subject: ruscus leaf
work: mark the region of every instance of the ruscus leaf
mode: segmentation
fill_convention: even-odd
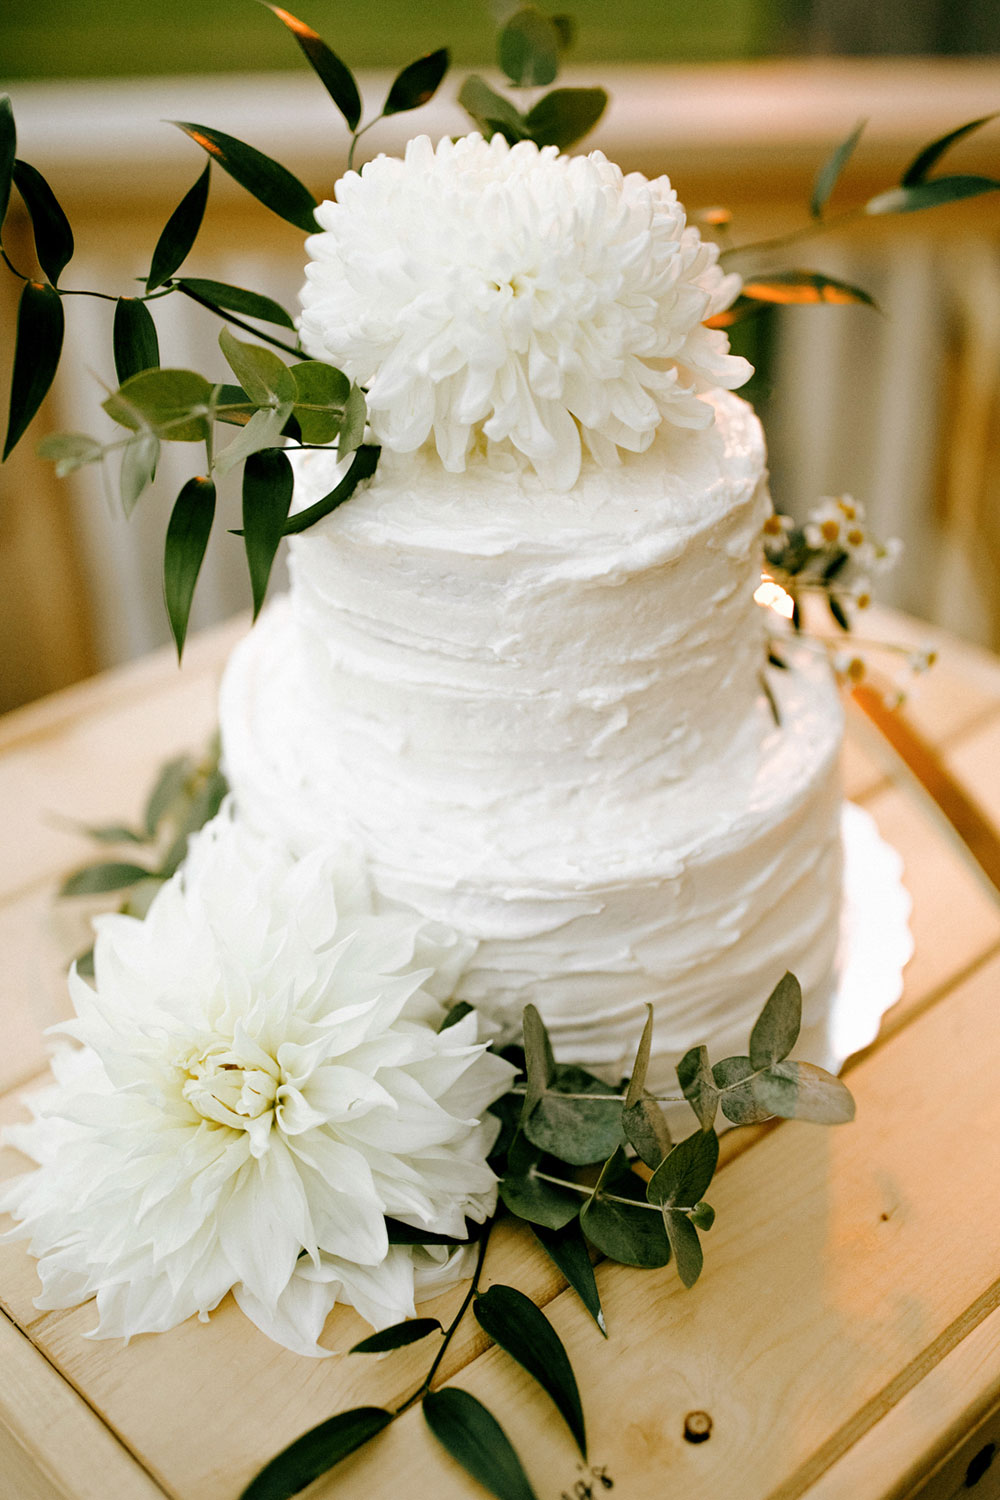
[[[524,1293],[510,1286],[495,1284],[474,1299],[473,1312],[482,1329],[539,1383],[552,1399],[571,1432],[583,1457],[587,1457],[585,1422],[577,1384],[568,1355],[560,1338],[543,1312]]]
[[[16,130],[10,95],[0,95],[0,230],[2,228],[9,202],[13,170],[16,154]]]
[[[810,213],[816,220],[821,218],[838,180],[859,141],[867,123],[867,119],[862,119],[849,134],[834,150],[821,167],[815,179],[810,200]]]
[[[295,326],[292,317],[280,304],[268,297],[225,283],[203,278],[181,277],[178,282],[181,287],[188,289],[213,306],[291,329]]]
[[[135,375],[159,367],[160,360],[158,339],[154,320],[145,303],[138,299],[123,297],[116,302],[113,327],[113,350],[117,378],[120,386]]]
[[[358,1407],[336,1415],[302,1435],[267,1464],[241,1493],[240,1500],[288,1500],[383,1430],[393,1420],[390,1412],[378,1407]]]
[[[388,116],[420,107],[432,98],[445,75],[449,65],[449,53],[447,48],[442,48],[413,61],[401,70],[392,83],[382,111],[383,116]]]
[[[451,1005],[437,1030],[439,1034],[449,1029],[473,1011],[474,1007],[465,1001],[458,1001]]]
[[[707,1048],[702,1045],[690,1049],[677,1065],[676,1072],[682,1092],[696,1114],[702,1129],[707,1130],[713,1127],[718,1106],[718,1094],[709,1061]]]
[[[216,492],[212,481],[202,476],[188,480],[178,495],[167,528],[164,558],[164,592],[168,616],[180,661],[182,656],[194,591],[205,553],[214,517]]]
[[[108,861],[81,868],[66,877],[59,889],[59,896],[65,897],[88,896],[119,891],[149,877],[151,873],[149,869],[130,862]]]
[[[862,289],[822,273],[808,270],[794,270],[782,273],[755,277],[744,282],[742,297],[758,303],[784,305],[835,304],[839,305],[855,303],[876,307],[874,299]]]
[[[264,601],[275,555],[281,540],[291,504],[293,488],[293,471],[287,455],[281,449],[270,448],[249,455],[244,470],[242,495],[244,543],[252,589],[253,615],[255,620]]]
[[[405,1224],[390,1217],[385,1220],[389,1245],[443,1245],[454,1246],[465,1245],[477,1241],[483,1233],[484,1226],[466,1219],[466,1234],[463,1239],[452,1235],[438,1234],[424,1229]]]
[[[46,180],[38,170],[24,161],[16,160],[13,166],[13,181],[21,195],[31,219],[38,263],[54,287],[58,284],[59,277],[74,253],[74,240],[69,221]]]
[[[911,187],[923,183],[932,169],[948,149],[966,136],[997,117],[996,112],[986,116],[978,118],[950,131],[930,143],[922,149],[902,174],[901,183],[902,187]]]
[[[1000,189],[1000,181],[979,175],[955,175],[926,180],[913,185],[894,188],[871,199],[864,206],[865,213],[872,215],[913,212],[980,195]]]
[[[469,1393],[454,1387],[446,1387],[425,1396],[422,1408],[425,1419],[435,1438],[466,1472],[499,1500],[538,1500],[515,1450],[500,1425],[484,1405]]]
[[[37,412],[52,383],[57,369],[64,336],[64,316],[61,298],[53,288],[40,282],[29,281],[24,284],[19,303],[7,431],[3,455],[5,461]]]
[[[441,1323],[435,1318],[412,1318],[383,1329],[361,1340],[349,1349],[348,1353],[378,1354],[392,1351],[421,1340],[433,1333],[443,1331]]]
[[[524,1007],[522,1021],[526,1079],[523,1118],[528,1120],[555,1077],[556,1066],[547,1031],[536,1007],[530,1004]]]
[[[363,445],[357,451],[345,476],[331,492],[313,505],[291,517],[285,526],[284,535],[296,534],[306,530],[350,498],[360,483],[374,475],[381,449],[375,445]]]
[[[314,212],[318,205],[316,199],[291,172],[260,151],[222,132],[192,122],[172,121],[251,194],[277,215],[306,233],[313,233],[317,228]]]
[[[560,1229],[551,1229],[539,1224],[532,1224],[532,1232],[581,1300],[603,1335],[608,1336],[593,1267],[578,1219],[574,1218]]]
[[[181,265],[193,247],[202,223],[208,197],[211,165],[209,160],[195,183],[172,213],[160,235],[154,250],[145,291],[151,292],[165,283]]]
[[[755,1069],[761,1069],[787,1058],[798,1039],[801,1026],[802,1002],[801,988],[797,979],[792,973],[786,971],[768,998],[752,1030],[749,1045],[750,1064]]]
[[[523,87],[546,86],[555,80],[558,70],[558,56],[561,42],[559,30],[536,7],[528,6],[516,12],[499,33],[497,48],[497,60],[502,70],[515,85]]]
[[[313,29],[284,9],[274,5],[267,6],[290,31],[352,132],[356,130],[361,116],[361,99],[355,79],[351,71],[318,35]]]
[[[525,117],[524,126],[527,133],[539,146],[556,145],[562,152],[577,143],[594,128],[605,110],[608,100],[607,92],[600,88],[564,88],[551,91],[538,101]]]
[[[654,1172],[647,1186],[647,1201],[666,1208],[678,1207],[688,1210],[704,1197],[714,1175],[718,1163],[719,1147],[718,1138],[714,1130],[699,1130],[677,1144]]]

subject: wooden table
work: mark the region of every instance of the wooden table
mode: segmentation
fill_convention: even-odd
[[[833,1131],[792,1123],[730,1134],[712,1199],[718,1211],[701,1283],[685,1293],[672,1270],[639,1273],[606,1262],[596,1269],[610,1332],[607,1344],[528,1236],[501,1225],[490,1252],[486,1279],[514,1282],[541,1302],[569,1348],[582,1390],[594,1465],[603,1466],[623,1500],[889,1500],[1000,1496],[1000,1462],[987,1466],[1000,1430],[1000,903],[873,733],[854,713],[845,754],[845,782],[905,857],[916,945],[902,1001],[888,1016],[878,1043],[848,1065],[858,1122]],[[427,1357],[418,1347],[377,1359],[302,1360],[267,1341],[226,1301],[207,1327],[194,1322],[128,1346],[83,1340],[93,1309],[38,1313],[35,1266],[20,1243],[0,1246],[0,1496],[6,1500],[232,1500],[260,1464],[304,1429],[347,1405],[397,1403],[415,1384]],[[46,1062],[40,1028],[61,1013],[67,936],[53,930],[52,893],[60,874],[92,853],[64,819],[95,822],[136,815],[155,766],[171,752],[201,746],[211,729],[220,662],[243,626],[240,621],[192,643],[182,674],[164,654],[26,708],[0,722],[0,982],[4,996],[0,1123],[17,1119]],[[939,664],[907,708],[911,719],[1000,826],[1000,663],[969,647],[945,641]],[[542,1500],[585,1494],[575,1450],[543,1393],[471,1325],[453,1344],[443,1374],[488,1400],[521,1452]],[[414,1410],[309,1494],[453,1500],[481,1493],[436,1446]],[[331,1325],[334,1344],[346,1348],[365,1327],[350,1310],[338,1310]],[[683,1440],[685,1416],[695,1409],[712,1415],[711,1439],[696,1446]],[[897,638],[926,632],[897,618],[881,625]],[[6,1176],[24,1164],[10,1149],[0,1159]]]

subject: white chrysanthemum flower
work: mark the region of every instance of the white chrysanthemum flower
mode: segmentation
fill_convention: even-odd
[[[689,225],[667,177],[626,176],[600,152],[571,158],[524,141],[512,147],[498,134],[488,143],[475,134],[434,147],[426,136],[409,141],[404,159],[380,156],[336,184],[337,202],[324,202],[316,212],[323,232],[309,238],[300,337],[312,356],[332,361],[367,389],[370,419],[376,440],[395,451],[413,452],[432,434],[445,469],[460,472],[480,430],[491,443],[510,441],[554,487],[570,488],[579,473],[582,437],[600,462],[614,462],[618,447],[643,452],[663,418],[685,427],[708,427],[714,412],[698,395],[711,387],[738,388],[752,373],[747,361],[729,354],[726,334],[702,325],[737,296],[740,280],[719,270],[718,250]]]
[[[203,1319],[231,1289],[246,1314],[272,1337],[300,1353],[324,1354],[316,1342],[335,1300],[350,1302],[377,1327],[413,1314],[415,1295],[459,1278],[463,1255],[388,1245],[385,1218],[463,1238],[466,1216],[481,1223],[494,1208],[497,1182],[485,1159],[498,1130],[486,1107],[508,1089],[514,1070],[478,1043],[474,1013],[440,1033],[445,1001],[469,952],[449,931],[404,915],[373,915],[366,885],[354,864],[319,854],[295,861],[279,847],[250,833],[225,810],[195,841],[185,869],[158,893],[144,922],[114,914],[98,921],[95,992],[74,972],[71,983],[77,1018],[62,1028],[84,1046],[63,1050],[54,1063],[57,1085],[36,1098],[34,1122],[11,1130],[10,1141],[42,1165],[4,1190],[0,1204],[20,1221],[10,1236],[28,1238],[39,1263],[42,1308],[66,1307],[97,1296],[97,1336],[125,1336],[171,1328],[194,1313]]]

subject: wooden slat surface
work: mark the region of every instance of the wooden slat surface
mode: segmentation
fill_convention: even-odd
[[[592,1431],[592,1453],[630,1500],[669,1494],[739,1500],[895,1500],[988,1409],[1000,1271],[987,1195],[1000,1167],[1000,1030],[992,1023],[1000,974],[1000,906],[949,833],[930,818],[879,741],[855,730],[845,760],[845,782],[903,854],[914,905],[915,958],[879,1042],[850,1069],[861,1112],[856,1126],[830,1133],[792,1124],[730,1135],[713,1197],[720,1218],[707,1243],[707,1274],[691,1294],[681,1291],[673,1271],[641,1273],[606,1264],[597,1269],[613,1338],[605,1344],[529,1237],[502,1225],[489,1254],[487,1279],[514,1282],[544,1305],[572,1350]],[[38,1276],[22,1245],[0,1246],[0,1297],[13,1347],[99,1431],[72,1437],[91,1456],[108,1443],[135,1476],[107,1496],[172,1494],[180,1500],[231,1500],[261,1462],[305,1427],[349,1404],[397,1402],[417,1383],[428,1356],[416,1348],[379,1360],[302,1361],[264,1340],[227,1300],[213,1320],[120,1346],[81,1338],[94,1319],[90,1308],[40,1314],[32,1305]],[[240,625],[195,643],[181,676],[166,656],[68,691],[0,722],[0,800],[11,820],[0,858],[0,933],[5,959],[0,988],[5,1045],[0,1055],[0,1124],[24,1113],[16,1089],[45,1068],[43,1029],[64,1007],[61,967],[71,942],[49,900],[59,874],[92,851],[76,834],[43,820],[52,809],[88,821],[136,814],[155,765],[173,750],[198,748],[212,728],[219,665]],[[914,722],[1000,823],[1000,665],[983,653],[945,641],[941,661],[908,708]],[[443,1374],[488,1397],[523,1450],[542,1500],[554,1500],[580,1478],[573,1451],[544,1397],[472,1328],[455,1342]],[[426,1438],[414,1412],[315,1490],[316,1495],[472,1497],[475,1488]],[[12,1416],[0,1405],[0,1492],[34,1464],[39,1476],[34,1491],[19,1477],[10,1500],[90,1499],[83,1465],[78,1489],[44,1469],[47,1433],[29,1405]],[[708,1409],[716,1422],[710,1442],[694,1448],[682,1441],[683,1416],[689,1409]],[[330,1320],[328,1342],[346,1348],[364,1325],[347,1309]],[[876,627],[921,638],[923,629],[893,617]],[[19,1168],[9,1149],[0,1155],[0,1176]],[[69,1451],[59,1426],[52,1428],[57,1459]]]

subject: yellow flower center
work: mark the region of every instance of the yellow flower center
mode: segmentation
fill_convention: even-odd
[[[247,1129],[250,1122],[273,1111],[281,1080],[278,1065],[269,1058],[266,1066],[258,1064],[248,1065],[226,1044],[220,1042],[186,1063],[187,1078],[182,1087],[183,1096],[203,1118],[238,1129]]]

